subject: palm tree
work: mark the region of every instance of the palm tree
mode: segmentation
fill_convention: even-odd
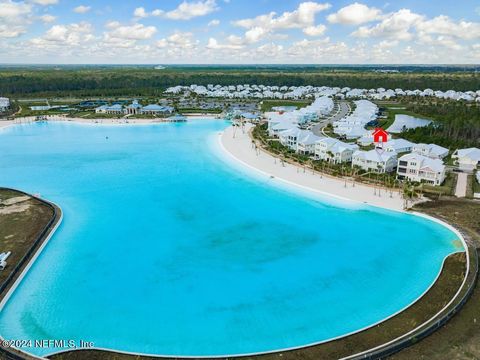
[[[415,184],[411,183],[410,181],[406,181],[404,184],[403,192],[404,202],[404,209],[408,209],[408,205],[409,200],[412,200],[418,196],[417,190]]]

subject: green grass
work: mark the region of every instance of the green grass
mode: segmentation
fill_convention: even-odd
[[[308,100],[264,100],[261,105],[261,110],[262,112],[266,112],[271,111],[273,107],[282,106],[295,106],[299,108],[305,107],[311,104],[312,102]]]
[[[418,187],[418,190],[422,191],[426,195],[432,195],[436,197],[443,196],[449,196],[454,195],[456,185],[456,181],[457,175],[453,173],[448,173],[444,182],[441,186],[435,186],[427,184],[423,184]]]
[[[476,193],[480,193],[480,184],[477,180],[476,177],[474,177],[472,186],[473,188],[473,192]]]

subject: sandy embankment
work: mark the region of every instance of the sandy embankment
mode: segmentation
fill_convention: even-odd
[[[245,165],[269,177],[272,176],[285,182],[320,193],[340,198],[390,209],[403,211],[403,200],[401,194],[397,191],[393,192],[392,198],[390,192],[383,189],[380,191],[372,187],[353,182],[348,180],[345,188],[345,181],[341,179],[313,174],[308,168],[304,173],[304,168],[282,162],[271,155],[262,150],[255,150],[252,146],[251,138],[248,134],[248,128],[243,132],[239,128],[235,132],[234,127],[228,127],[220,136],[220,144],[224,151],[231,157]]]

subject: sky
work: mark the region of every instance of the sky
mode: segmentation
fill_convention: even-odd
[[[71,64],[480,64],[480,0],[439,0],[433,1],[415,0],[381,1],[375,0],[353,1],[240,0],[60,0],[0,0],[0,63]]]

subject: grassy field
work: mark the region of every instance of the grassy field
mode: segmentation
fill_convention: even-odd
[[[311,104],[312,102],[308,100],[264,100],[261,104],[261,110],[262,112],[266,112],[271,111],[273,107],[282,106],[295,106],[299,108],[305,107]]]

